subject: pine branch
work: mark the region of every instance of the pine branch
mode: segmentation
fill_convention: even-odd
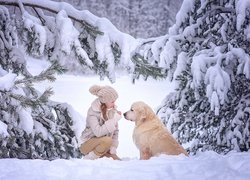
[[[54,94],[53,93],[52,88],[47,88],[49,89],[46,89],[40,97],[36,98],[30,98],[26,96],[18,94],[14,94],[14,93],[8,91],[4,91],[0,90],[0,93],[6,94],[8,96],[14,99],[19,102],[20,102],[21,106],[26,107],[28,107],[35,108],[43,103],[49,102],[48,101],[49,97]]]
[[[63,6],[47,6],[42,3],[40,5],[38,0],[37,2],[33,1],[29,2],[30,1],[22,1],[24,2],[20,2],[24,5],[22,6],[27,6],[29,7],[42,9],[53,13],[56,14],[61,10],[63,9]],[[103,35],[104,33],[98,30],[98,28],[93,26],[89,23],[82,19],[76,16],[74,16],[74,12],[66,12],[68,13],[68,17],[73,20],[76,21],[81,24],[88,30],[97,33],[95,34]],[[9,1],[4,0],[0,0],[0,5],[6,5],[15,6],[19,7],[18,1],[14,0],[7,0]],[[57,2],[50,2],[50,1],[47,3],[54,3],[52,4],[57,5]]]
[[[38,98],[38,101],[44,103],[48,102],[49,97],[54,94],[54,93],[51,87],[50,87],[44,91],[42,95]]]
[[[111,47],[112,49],[112,53],[114,54],[115,60],[115,64],[118,64],[119,62],[119,58],[120,58],[122,53],[120,48],[118,44],[116,43],[112,43]]]
[[[44,27],[45,25],[45,21],[40,15],[36,9],[36,8],[33,7],[34,10],[41,22]]]
[[[24,79],[19,80],[15,81],[15,85],[22,84],[30,85],[31,84],[36,82],[40,82],[45,80],[49,80],[50,82],[54,82],[56,79],[54,75],[56,71],[58,74],[62,74],[66,72],[67,70],[63,67],[56,61],[54,61],[52,65],[47,69],[46,70],[41,72],[39,75],[35,76],[31,76]]]
[[[38,103],[39,104],[36,100],[32,100],[32,99],[22,95],[18,94],[10,93],[8,91],[9,97],[10,97],[18,101],[19,103],[20,101],[21,106],[25,108],[26,107],[30,107],[34,108],[37,107]]]
[[[28,86],[26,83],[26,87],[22,89],[26,92],[26,94],[30,93],[31,94],[35,97],[39,97],[38,96],[37,90],[32,86],[34,85],[29,83]],[[28,94],[27,96],[29,96]]]
[[[142,75],[147,78],[149,76],[151,76],[156,79],[157,78],[165,78],[167,75],[164,69],[160,67],[153,66],[149,64],[148,63],[140,54],[136,53],[132,58],[132,60],[135,64],[135,71],[133,72],[138,72],[139,75]]]
[[[40,113],[42,114],[38,114],[37,118],[35,115],[34,119],[38,122],[39,122],[48,129],[49,129],[52,127],[50,126],[51,122],[49,122],[53,120],[49,119],[48,120],[45,116],[44,118],[44,114]]]
[[[54,73],[55,72],[59,74],[62,74],[66,72],[67,70],[67,69],[60,65],[58,61],[54,61],[50,67],[45,71],[44,71],[40,74],[45,74],[43,75],[47,74],[51,74],[53,72]]]
[[[234,14],[236,13],[234,9],[233,8],[223,7],[218,6],[214,6],[213,9],[212,9],[205,14],[202,18],[202,22],[206,22],[204,21],[208,18],[207,17],[211,16],[214,17],[218,14],[225,13],[234,13]]]
[[[4,33],[1,31],[0,32],[0,40],[1,38],[3,45],[4,43],[4,47],[5,47],[7,51],[11,51],[12,47],[10,43],[9,43],[5,37]]]
[[[92,25],[88,23],[83,20],[80,21],[80,22],[84,27],[85,30],[91,35],[95,37],[98,35],[103,35],[104,33],[100,31],[99,31],[97,27],[93,27]],[[71,18],[70,15],[69,18]]]

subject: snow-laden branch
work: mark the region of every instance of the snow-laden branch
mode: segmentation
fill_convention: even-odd
[[[246,22],[247,18],[246,19],[247,11],[248,10],[250,9],[250,1],[248,0],[238,0],[236,3],[236,8],[237,22],[236,27],[237,25],[237,31],[240,31],[242,27],[242,25]]]
[[[57,47],[50,47],[50,48],[64,53],[68,56],[73,56],[72,50],[73,48],[75,55],[79,58],[69,58],[72,59],[78,59],[78,64],[75,65],[79,67],[79,63],[83,66],[87,66],[93,70],[94,69],[92,63],[97,67],[106,67],[102,72],[96,72],[108,76],[111,81],[115,82],[115,67],[126,67],[126,69],[133,70],[134,66],[133,62],[131,61],[133,53],[138,45],[138,41],[131,36],[120,31],[106,18],[100,18],[85,10],[78,10],[69,4],[67,3],[61,2],[34,0],[21,0],[17,2],[16,0],[10,0],[8,1],[0,0],[0,5],[18,6],[22,13],[27,30],[31,29],[29,33],[33,35],[33,40],[27,39],[28,48],[38,53],[34,54],[40,56],[44,50],[46,44],[53,44]],[[60,42],[51,42],[50,36],[51,33],[55,33]],[[34,8],[34,14],[29,14],[25,9],[28,7]],[[51,59],[62,59],[63,55],[54,54]],[[50,14],[46,17],[45,12],[47,11],[55,13],[54,17]],[[72,22],[72,20],[80,23],[80,26]],[[46,27],[51,31],[45,33]],[[115,48],[120,52],[117,56]],[[49,43],[45,44],[45,37]],[[39,42],[39,44],[35,44],[35,42]]]
[[[236,48],[230,47],[231,51],[228,55],[230,57],[232,56],[237,58],[238,60],[238,64],[239,64],[237,68],[237,74],[243,74],[247,77],[246,78],[250,79],[250,55],[247,53],[241,48]]]
[[[217,65],[211,66],[209,67],[205,75],[206,92],[206,96],[208,97],[210,104],[211,110],[215,112],[215,115],[219,115],[220,104],[221,105],[223,105],[227,99],[227,94],[230,88],[230,86],[231,84],[229,75],[220,67],[219,63],[215,64]]]
[[[11,73],[6,74],[2,76],[0,76],[0,90],[3,91],[9,91],[14,85],[14,83],[16,79],[17,75],[10,72]]]
[[[80,11],[74,8],[74,7],[67,3],[61,2],[57,2],[46,0],[40,1],[42,0],[19,0],[21,1],[13,0],[7,0],[9,1],[4,0],[0,0],[0,5],[20,6],[20,3],[22,3],[24,7],[25,6],[42,9],[56,14],[62,10],[65,10],[70,18],[80,23],[84,24],[92,29],[95,28],[90,26],[94,24],[95,24],[96,20],[97,17],[92,14],[88,11],[87,10],[83,11]],[[95,30],[100,34],[102,34],[102,32]],[[21,11],[25,10],[21,8]]]

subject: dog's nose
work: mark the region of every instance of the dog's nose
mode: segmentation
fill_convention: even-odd
[[[126,113],[123,113],[123,116],[126,116]]]

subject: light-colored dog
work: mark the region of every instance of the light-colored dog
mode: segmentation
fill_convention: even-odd
[[[139,101],[132,104],[131,109],[123,114],[126,120],[130,120],[135,122],[135,126],[133,134],[133,139],[135,144],[140,152],[140,159],[148,159],[159,154],[176,155],[183,153],[183,154],[187,155],[187,153],[183,147],[177,142],[171,134],[166,128],[154,112],[151,107],[143,102]]]

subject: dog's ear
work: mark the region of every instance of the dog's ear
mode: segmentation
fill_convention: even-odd
[[[138,106],[136,109],[138,120],[144,120],[146,118],[146,114],[145,109],[143,106]]]
[[[152,111],[151,107],[147,106],[144,106],[144,117],[145,115],[144,119],[146,120],[150,120],[154,118],[155,114],[153,110]]]
[[[146,120],[147,116],[146,109],[144,108],[146,107],[142,108],[141,113],[141,118],[143,121]]]

